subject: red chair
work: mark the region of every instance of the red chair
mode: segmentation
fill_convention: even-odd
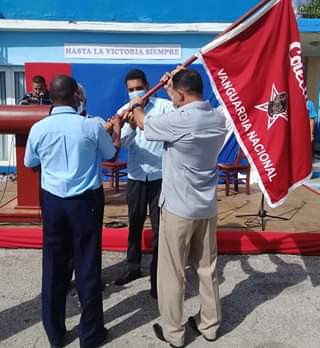
[[[103,169],[107,169],[107,173],[103,175],[105,175],[109,177],[109,181],[110,187],[115,187],[115,192],[118,193],[119,191],[119,185],[120,177],[123,177],[127,175],[127,173],[120,170],[123,170],[127,168],[127,162],[123,161],[117,159],[119,152],[119,150],[114,157],[117,158],[113,161],[104,161],[100,164]]]
[[[234,185],[234,190],[239,193],[239,184],[245,183],[245,191],[248,196],[250,193],[250,166],[246,157],[239,147],[235,161],[232,163],[218,163],[219,179],[223,179],[225,186],[226,197],[229,195],[230,185],[232,182]],[[240,173],[245,175],[245,179],[239,179],[238,175]]]

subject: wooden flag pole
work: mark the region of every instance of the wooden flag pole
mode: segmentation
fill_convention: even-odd
[[[255,6],[247,12],[236,21],[228,27],[221,33],[217,35],[217,37],[221,36],[230,31],[240,24],[242,22],[252,15],[257,11],[267,4],[271,0],[262,0]],[[148,99],[148,98],[164,86],[165,82],[166,81],[161,81],[149,90],[147,92],[142,98],[144,100]],[[182,64],[181,63],[180,67],[185,68],[190,65],[196,60],[199,58],[195,55],[193,55]]]

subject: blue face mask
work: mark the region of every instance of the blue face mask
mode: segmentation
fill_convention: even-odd
[[[144,91],[146,90],[135,90],[137,91],[129,92],[128,95],[130,100],[131,100],[136,97],[139,96],[139,97],[143,97],[146,92]]]

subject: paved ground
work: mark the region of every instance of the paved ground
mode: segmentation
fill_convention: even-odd
[[[196,337],[188,328],[186,337],[187,347],[246,348],[320,348],[320,270],[318,257],[303,257],[286,255],[226,256],[220,256],[219,263],[220,295],[222,299],[223,320],[219,334],[219,339],[214,343],[208,343],[201,337]],[[0,250],[0,347],[47,348],[48,344],[40,320],[40,290],[41,250]],[[103,252],[103,279],[106,283],[104,295],[105,326],[110,329],[110,341],[105,347],[168,347],[156,339],[151,328],[153,323],[158,320],[157,303],[148,295],[149,281],[147,276],[124,287],[116,287],[111,283],[123,269],[124,253]],[[77,330],[79,311],[77,297],[69,295],[67,307],[67,326],[75,340],[67,347],[78,347]],[[188,285],[186,292],[185,319],[197,310],[198,306],[194,279],[190,270],[187,270]],[[145,255],[143,261],[144,273],[148,272],[149,255]]]
[[[220,293],[222,300],[223,321],[219,333],[219,339],[214,343],[209,343],[187,330],[186,340],[188,347],[245,348],[320,348],[320,257],[304,257],[285,255],[235,256],[221,256],[219,261]],[[0,347],[39,348],[47,348],[48,344],[40,321],[40,296],[41,250],[0,250]],[[157,303],[148,295],[149,281],[147,276],[124,287],[116,287],[111,282],[123,271],[125,254],[120,253],[103,252],[103,279],[106,283],[104,294],[105,325],[110,329],[110,341],[105,347],[149,348],[169,346],[156,340],[152,331],[152,323],[158,320]],[[319,211],[319,194],[302,187],[289,194],[288,202],[276,209],[266,208],[270,214],[286,217],[288,221],[267,218],[266,230],[271,231],[302,232],[320,232]],[[232,194],[226,198],[223,186],[219,186],[218,195],[219,203],[218,226],[219,230],[240,230],[261,231],[257,218],[239,218],[237,214],[254,213],[258,211],[262,194],[253,184],[250,195],[244,194],[242,187],[239,194]],[[105,223],[116,222],[127,223],[127,207],[125,201],[125,185],[121,186],[120,194],[106,186],[107,205],[105,211]],[[68,347],[78,347],[77,330],[79,319],[79,309],[77,297],[70,294],[67,305],[67,326],[75,340]],[[186,294],[185,319],[198,310],[198,304],[192,272],[188,271],[188,284]],[[16,195],[16,182],[7,184],[0,182],[1,205]],[[149,255],[144,256],[144,274],[148,273]]]

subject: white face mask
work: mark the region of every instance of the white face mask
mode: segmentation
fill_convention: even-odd
[[[80,114],[84,111],[85,111],[85,102],[82,100],[81,100],[79,105],[77,109],[77,113]]]
[[[136,90],[138,91],[129,92],[128,95],[130,100],[131,100],[136,97],[139,96],[139,97],[143,97],[146,92],[145,90]]]

